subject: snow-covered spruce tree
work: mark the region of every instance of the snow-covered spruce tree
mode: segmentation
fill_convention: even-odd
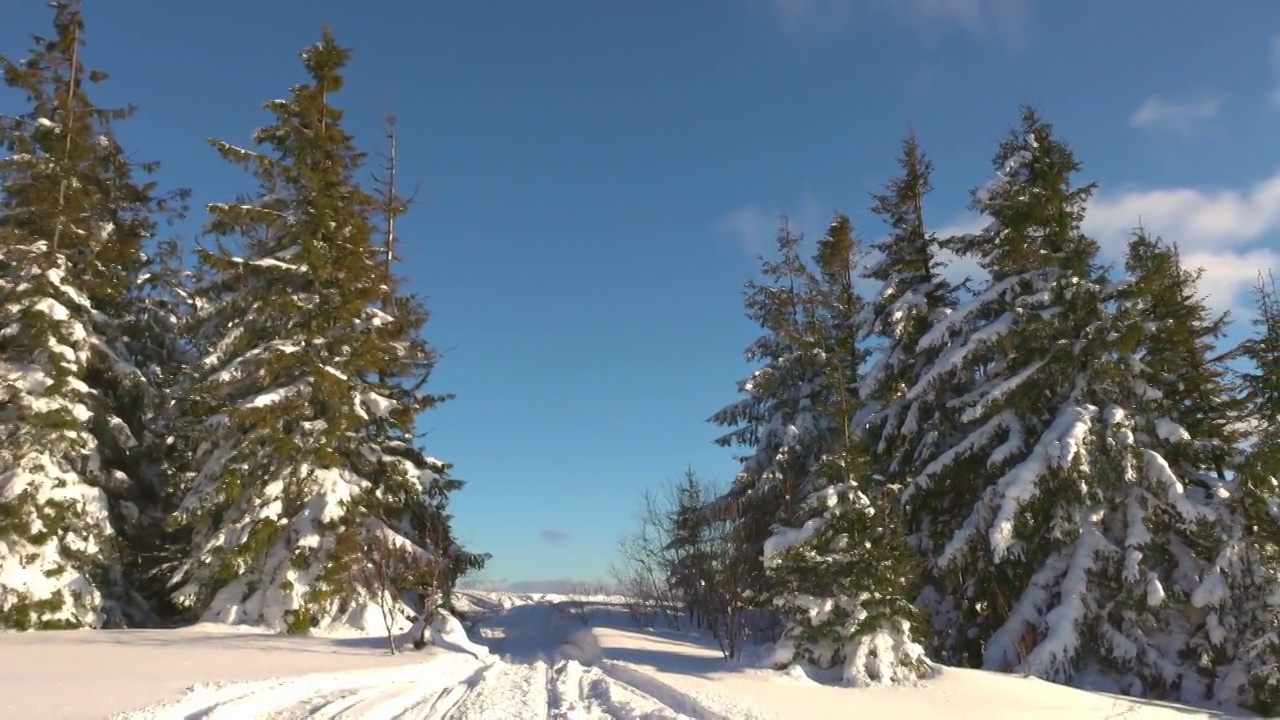
[[[155,269],[139,284],[141,307],[136,317],[137,337],[151,340],[135,345],[135,362],[153,388],[146,407],[147,426],[141,430],[135,458],[140,512],[128,531],[127,546],[133,561],[131,584],[147,600],[157,622],[169,625],[183,613],[172,601],[169,585],[173,572],[185,553],[189,528],[171,523],[193,473],[190,420],[185,414],[184,398],[194,359],[188,333],[194,315],[190,292],[191,273],[184,263],[182,250],[176,242],[164,241],[155,248]]]
[[[958,240],[956,249],[975,256],[992,277],[986,289],[929,332],[959,326],[963,331],[908,395],[928,392],[938,378],[968,377],[970,391],[952,401],[968,434],[926,467],[906,491],[914,525],[951,596],[960,598],[955,636],[972,642],[951,652],[992,670],[1013,669],[1060,682],[1071,681],[1082,668],[1114,677],[1122,690],[1144,696],[1203,697],[1209,690],[1197,677],[1196,637],[1215,634],[1212,612],[1198,612],[1218,588],[1214,562],[1230,527],[1213,458],[1226,442],[1206,424],[1202,441],[1181,436],[1168,413],[1187,411],[1174,392],[1214,392],[1215,368],[1204,352],[1216,326],[1203,307],[1164,308],[1163,332],[1182,337],[1152,342],[1150,303],[1141,293],[1158,294],[1163,305],[1195,301],[1178,264],[1144,266],[1130,288],[1108,283],[1096,263],[1097,245],[1079,230],[1090,188],[1073,188],[1070,178],[1078,168],[1069,150],[1030,109],[997,154],[998,180],[975,194],[975,206],[993,219],[986,232]],[[1162,406],[1159,384],[1171,400]],[[1160,452],[1168,449],[1177,469]]]
[[[4,329],[0,329],[0,603],[0,626],[27,628],[132,624],[150,620],[148,607],[131,587],[145,571],[145,560],[133,551],[141,514],[149,512],[164,473],[145,461],[158,436],[151,433],[153,414],[164,401],[157,388],[154,351],[172,340],[156,327],[146,284],[163,271],[146,253],[162,214],[179,211],[183,192],[157,196],[155,183],[134,178],[156,171],[155,164],[132,164],[115,138],[111,123],[128,118],[134,110],[97,108],[88,97],[87,89],[107,76],[83,65],[84,23],[78,2],[54,2],[54,37],[36,37],[30,58],[18,61],[0,57],[5,85],[25,95],[29,110],[18,116],[0,119],[0,140],[8,154],[0,163],[0,299]]]
[[[917,344],[926,350],[942,343],[943,351],[923,368],[902,399],[954,411],[957,427],[941,437],[934,459],[910,482],[902,494],[914,541],[933,567],[940,597],[951,598],[948,634],[935,640],[940,659],[952,664],[1007,668],[1025,660],[1033,673],[1056,677],[1058,648],[1047,645],[1037,654],[1043,638],[1058,642],[1065,634],[1042,634],[1044,603],[1056,596],[1078,538],[1095,536],[1080,514],[1079,450],[1095,408],[1079,395],[1088,384],[1084,374],[1102,355],[1097,336],[1108,318],[1103,306],[1101,271],[1095,265],[1096,245],[1079,228],[1091,187],[1075,188],[1070,181],[1078,166],[1068,149],[1029,107],[1020,124],[1001,144],[995,160],[997,179],[974,193],[973,207],[991,217],[991,224],[979,234],[946,239],[956,253],[974,257],[991,278],[972,300],[933,324]],[[1073,582],[1088,569],[1080,566],[1069,580]],[[963,393],[947,399],[958,386]],[[1068,586],[1062,598],[1072,601]]]
[[[1228,315],[1214,315],[1196,293],[1200,272],[1184,269],[1177,250],[1138,230],[1128,245],[1125,282],[1117,293],[1109,361],[1093,380],[1092,391],[1104,409],[1096,431],[1101,439],[1100,461],[1094,461],[1094,498],[1101,503],[1100,528],[1107,543],[1094,562],[1096,661],[1131,694],[1199,700],[1209,697],[1238,701],[1238,673],[1230,670],[1241,643],[1239,609],[1249,594],[1248,541],[1231,498],[1236,488],[1230,478],[1242,409],[1228,381],[1228,369],[1214,345],[1225,333]]]
[[[784,629],[772,659],[780,666],[802,661],[822,669],[839,668],[842,681],[855,685],[884,684],[914,680],[933,672],[922,647],[913,640],[912,627],[919,617],[912,603],[917,581],[913,555],[906,547],[896,507],[897,485],[886,485],[874,475],[866,445],[855,426],[862,405],[857,395],[858,369],[867,357],[857,324],[865,304],[854,289],[855,270],[863,258],[848,218],[837,216],[818,245],[815,276],[806,297],[819,302],[818,322],[805,339],[807,355],[814,358],[822,374],[821,402],[812,410],[833,433],[804,485],[803,525],[780,528],[764,545],[764,561],[775,591],[774,602],[784,616]]]
[[[815,331],[817,304],[806,296],[813,285],[812,271],[799,251],[803,237],[792,231],[784,220],[777,238],[777,260],[762,259],[762,280],[748,282],[744,302],[749,317],[765,331],[745,352],[748,362],[762,364],[738,387],[745,397],[714,414],[709,422],[732,430],[715,441],[719,446],[745,448],[741,470],[726,495],[714,502],[718,509],[730,507],[738,547],[733,571],[753,605],[769,606],[771,595],[762,560],[764,543],[778,525],[792,526],[800,519],[799,507],[812,491],[813,470],[824,453],[823,444],[831,434],[819,414],[824,386],[821,362],[807,338]]]
[[[1280,298],[1273,277],[1260,278],[1255,289],[1257,334],[1243,344],[1239,353],[1252,366],[1242,373],[1242,383],[1253,432],[1245,459],[1238,471],[1238,507],[1243,517],[1244,532],[1251,542],[1249,546],[1255,583],[1244,599],[1249,604],[1241,609],[1240,635],[1246,642],[1239,652],[1240,670],[1248,673],[1247,698],[1242,702],[1264,716],[1280,715]]]
[[[1144,421],[1150,424],[1138,431],[1160,443],[1159,451],[1177,475],[1192,484],[1209,489],[1226,480],[1240,435],[1237,426],[1245,409],[1228,384],[1229,368],[1215,351],[1220,340],[1225,337],[1230,319],[1227,313],[1214,315],[1197,293],[1202,271],[1184,268],[1177,247],[1171,247],[1139,230],[1132,236],[1127,249],[1126,272],[1132,283],[1119,297],[1130,304],[1139,324],[1130,327],[1141,332],[1138,345],[1142,358],[1130,358],[1131,366],[1141,369],[1141,393],[1147,409],[1160,414]]]
[[[865,316],[860,323],[860,340],[877,339],[882,342],[860,384],[859,395],[874,411],[867,430],[878,469],[891,479],[911,477],[931,455],[938,441],[940,407],[925,406],[923,399],[937,399],[937,393],[908,400],[904,397],[932,356],[936,358],[940,342],[926,349],[919,344],[932,325],[948,316],[957,305],[956,288],[941,275],[938,240],[926,227],[923,208],[924,199],[931,190],[932,165],[920,150],[914,136],[905,138],[899,164],[903,173],[889,182],[884,193],[876,195],[872,212],[884,220],[890,229],[888,236],[870,245],[879,255],[863,275],[881,284],[879,291],[866,305]]]
[[[960,384],[968,391],[946,403],[958,414],[960,429],[902,493],[915,539],[942,584],[938,594],[955,600],[947,644],[938,648],[944,661],[1000,669],[1021,665],[1028,672],[1057,680],[1069,676],[1078,640],[1076,623],[1087,598],[1081,597],[1099,537],[1094,518],[1085,512],[1084,449],[1097,408],[1083,395],[1089,385],[1088,371],[1102,360],[1107,322],[1103,273],[1095,264],[1097,245],[1079,229],[1091,187],[1075,188],[1070,181],[1078,166],[1071,152],[1030,107],[996,153],[996,181],[974,193],[974,207],[993,220],[982,233],[947,240],[959,254],[974,257],[991,278],[970,302],[933,325],[919,343],[927,348],[951,332],[945,351],[925,368],[905,397],[911,401]]]
[[[1270,560],[1280,563],[1280,296],[1274,278],[1270,275],[1258,278],[1254,291],[1257,315],[1254,319],[1255,335],[1244,342],[1238,353],[1250,366],[1241,373],[1241,384],[1250,422],[1251,436],[1242,474],[1242,482],[1248,490],[1241,495],[1249,500],[1245,508],[1251,529],[1258,534],[1262,548],[1268,552]]]
[[[373,340],[389,349],[374,373],[375,382],[362,395],[372,423],[367,429],[369,448],[357,457],[357,471],[371,482],[372,490],[360,496],[361,509],[382,522],[394,534],[382,540],[400,536],[429,551],[427,562],[411,564],[406,574],[389,578],[393,584],[421,612],[430,612],[434,604],[452,611],[452,589],[461,575],[482,570],[490,556],[465,551],[454,537],[448,507],[449,495],[465,486],[463,481],[449,476],[450,465],[424,454],[415,443],[417,417],[453,396],[430,394],[424,391],[439,354],[420,336],[429,316],[420,298],[402,291],[404,280],[394,272],[401,258],[398,249],[397,220],[407,212],[412,200],[397,194],[397,122],[392,116],[388,120],[388,152],[383,177],[376,179],[379,213],[384,223],[381,259],[383,266],[381,312],[368,328]]]
[[[371,610],[371,592],[350,582],[349,568],[362,560],[355,556],[370,535],[401,548],[419,561],[413,588],[397,583],[397,590],[427,593],[425,575],[450,581],[469,562],[450,537],[443,501],[459,483],[446,477],[447,466],[423,455],[412,442],[417,414],[440,400],[422,390],[435,356],[417,335],[427,316],[416,299],[399,294],[376,236],[379,202],[358,184],[356,174],[363,161],[330,98],[344,86],[341,74],[351,55],[326,28],[321,41],[300,55],[311,81],[293,87],[289,98],[266,104],[274,120],[255,134],[258,151],[212,142],[224,159],[246,168],[260,184],[257,193],[211,207],[207,234],[217,239],[217,248],[200,250],[195,342],[202,352],[185,411],[195,420],[195,476],[180,508],[177,521],[192,528],[190,552],[173,577],[176,598],[208,621],[257,624],[299,633]],[[441,556],[463,561],[442,569]],[[239,241],[241,253],[231,252],[230,241]]]
[[[899,160],[901,174],[891,180],[883,192],[875,196],[872,212],[885,221],[890,233],[871,245],[878,255],[863,275],[881,284],[877,293],[866,305],[859,323],[860,341],[880,344],[858,388],[868,420],[862,430],[866,435],[874,473],[891,485],[903,484],[915,476],[951,442],[959,420],[947,404],[963,385],[964,379],[952,379],[950,388],[939,382],[928,392],[906,397],[923,370],[936,360],[955,331],[934,334],[928,347],[921,342],[933,326],[948,317],[957,306],[958,289],[942,276],[938,239],[928,230],[924,216],[924,201],[931,189],[932,166],[920,149],[914,135],[905,138]],[[920,634],[944,648],[952,644],[949,614],[955,599],[942,595],[928,575],[929,567],[920,568],[923,591],[918,601],[934,625],[933,632]],[[899,509],[884,507],[884,512],[897,513]]]

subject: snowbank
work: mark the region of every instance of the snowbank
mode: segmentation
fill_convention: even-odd
[[[707,706],[724,706],[728,697],[757,716],[806,720],[843,719],[855,717],[972,718],[986,720],[1037,718],[1200,718],[1246,717],[1080,690],[1032,678],[967,669],[941,668],[939,676],[910,686],[851,688],[818,683],[797,670],[784,673],[724,660],[714,643],[690,634],[602,627],[591,629],[605,672],[674,706],[673,696],[682,695],[693,700],[704,699]]]
[[[333,638],[282,636],[249,628],[206,625],[174,630],[52,631],[33,633],[0,633],[0,718],[99,719],[180,696],[193,685],[269,679],[283,675],[412,665],[445,653],[434,649],[389,656],[382,638]]]

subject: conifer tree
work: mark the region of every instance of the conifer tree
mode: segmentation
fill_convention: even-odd
[[[1265,716],[1280,714],[1280,299],[1273,276],[1260,277],[1255,288],[1257,316],[1254,321],[1257,333],[1240,347],[1240,353],[1250,366],[1242,374],[1243,396],[1248,406],[1252,438],[1238,475],[1238,503],[1245,537],[1251,541],[1247,563],[1249,585],[1242,589],[1243,606],[1238,608],[1242,645],[1239,649],[1237,664],[1240,702]]]
[[[132,526],[127,545],[132,561],[133,585],[148,602],[156,621],[167,624],[182,614],[172,603],[169,582],[188,542],[188,527],[170,522],[192,477],[191,421],[185,414],[186,387],[192,378],[193,354],[188,335],[194,314],[190,292],[191,275],[177,242],[168,241],[157,244],[154,269],[139,289],[143,308],[136,321],[140,336],[150,341],[140,343],[134,357],[153,389],[144,413],[148,421],[135,457],[141,511]]]
[[[840,666],[843,680],[854,685],[883,684],[913,680],[932,672],[922,647],[912,640],[912,625],[918,617],[911,600],[915,582],[912,557],[907,551],[894,505],[898,488],[879,482],[856,424],[862,403],[857,394],[858,371],[868,354],[859,341],[858,321],[863,315],[863,301],[854,288],[855,270],[863,258],[848,217],[837,216],[817,246],[816,267],[805,300],[820,304],[805,340],[807,351],[822,372],[820,401],[813,410],[831,432],[804,487],[802,525],[781,528],[765,543],[764,560],[775,589],[774,602],[784,616],[783,637],[775,647],[774,662],[785,665],[801,660],[825,669]]]
[[[1128,244],[1126,270],[1133,283],[1122,296],[1135,306],[1141,337],[1142,394],[1152,411],[1159,411],[1142,433],[1160,442],[1159,452],[1181,478],[1202,487],[1211,487],[1226,480],[1240,436],[1236,427],[1244,409],[1229,387],[1225,355],[1217,356],[1215,349],[1229,328],[1229,313],[1213,314],[1198,294],[1198,283],[1204,271],[1184,268],[1177,247],[1169,247],[1139,229]]]
[[[1259,276],[1254,292],[1257,314],[1253,322],[1257,333],[1243,344],[1239,353],[1250,366],[1242,374],[1243,395],[1253,432],[1243,475],[1248,489],[1244,494],[1250,501],[1246,508],[1251,529],[1259,534],[1268,550],[1280,553],[1280,525],[1269,523],[1268,519],[1280,520],[1280,298],[1274,278]]]
[[[1226,689],[1204,669],[1229,666],[1239,642],[1235,604],[1244,597],[1237,558],[1245,540],[1229,499],[1241,408],[1230,387],[1224,358],[1215,354],[1215,344],[1225,333],[1228,315],[1212,313],[1197,293],[1200,271],[1186,270],[1176,249],[1138,229],[1129,243],[1126,264],[1127,277],[1117,294],[1108,372],[1096,374],[1094,394],[1112,401],[1100,418],[1104,462],[1095,462],[1096,492],[1104,509],[1103,537],[1122,551],[1101,554],[1095,571],[1100,619],[1096,626],[1098,659],[1135,695],[1197,699],[1222,696]]]
[[[926,397],[904,398],[920,373],[937,355],[941,342],[922,348],[920,342],[934,322],[944,319],[957,305],[956,288],[940,274],[941,264],[937,258],[939,243],[925,223],[923,205],[931,186],[932,165],[922,153],[914,136],[905,138],[899,162],[902,174],[889,182],[884,192],[875,196],[872,212],[882,218],[891,230],[887,236],[871,245],[880,255],[864,275],[882,285],[867,307],[867,316],[859,328],[864,339],[876,338],[884,342],[859,386],[860,395],[874,412],[868,432],[878,471],[896,479],[911,477],[931,458],[947,420],[941,416],[946,406],[926,406],[921,400],[946,400],[937,390]]]
[[[392,247],[377,244],[378,199],[361,188],[356,177],[364,158],[342,126],[343,113],[331,103],[351,54],[326,28],[321,41],[301,53],[310,81],[293,87],[289,98],[266,104],[273,121],[253,136],[259,151],[211,140],[222,157],[252,173],[259,190],[232,202],[211,205],[207,234],[218,242],[199,253],[196,345],[204,355],[195,369],[186,411],[195,423],[194,477],[177,519],[192,528],[191,548],[174,576],[176,599],[210,621],[260,624],[280,631],[303,632],[362,611],[371,601],[369,590],[351,584],[348,571],[369,539],[403,549],[420,573],[396,580],[396,596],[441,592],[427,582],[449,583],[477,559],[463,553],[451,537],[443,503],[459,482],[447,477],[448,466],[424,455],[413,442],[417,415],[440,400],[423,389],[436,356],[417,334],[427,316],[415,298],[401,294],[390,272]]]
[[[748,282],[744,300],[748,316],[765,331],[745,352],[748,362],[762,364],[739,387],[744,397],[715,414],[709,421],[732,430],[715,441],[721,446],[745,448],[741,471],[719,506],[732,506],[737,546],[735,575],[741,579],[742,589],[757,603],[769,604],[769,585],[762,561],[763,547],[776,525],[795,525],[801,505],[811,492],[812,471],[824,452],[822,444],[830,434],[821,416],[823,383],[821,365],[808,338],[815,332],[817,304],[807,294],[813,286],[812,272],[800,252],[802,236],[793,232],[784,220],[777,238],[777,260],[762,260],[762,280]]]
[[[872,211],[889,225],[889,235],[871,245],[879,255],[864,274],[881,285],[868,304],[859,328],[863,341],[881,344],[860,383],[859,392],[869,418],[864,429],[873,463],[872,473],[891,484],[901,484],[916,476],[953,438],[959,420],[947,403],[957,395],[964,382],[952,380],[949,386],[939,384],[926,393],[906,398],[919,376],[944,350],[950,334],[934,334],[928,347],[921,343],[934,324],[943,321],[957,306],[958,288],[941,275],[941,263],[937,258],[941,243],[928,229],[924,215],[924,201],[931,189],[932,166],[911,134],[903,141],[899,164],[902,173],[889,182],[884,191],[874,196]],[[946,647],[951,628],[946,619],[947,609],[955,600],[940,593],[926,566],[920,569],[922,594],[917,600],[935,624],[934,632],[926,636]],[[900,508],[885,508],[886,512],[898,513]]]
[[[945,578],[939,595],[952,601],[944,610],[951,632],[939,645],[944,661],[1004,668],[1026,658],[1040,674],[1053,675],[1064,655],[1059,647],[1031,656],[1041,637],[1028,632],[1029,621],[1044,624],[1043,615],[1024,619],[1020,596],[1037,587],[1046,599],[1070,566],[1071,548],[1090,528],[1078,513],[1080,492],[1071,476],[1082,436],[1095,409],[1079,396],[1083,372],[1098,355],[1096,336],[1105,319],[1100,294],[1103,279],[1093,260],[1098,248],[1079,228],[1090,187],[1075,188],[1070,180],[1078,165],[1068,149],[1029,107],[1018,127],[1001,144],[995,160],[997,180],[974,193],[974,207],[991,217],[989,228],[975,235],[947,239],[957,253],[974,257],[991,278],[986,287],[960,309],[934,322],[917,344],[927,349],[949,338],[942,352],[920,372],[903,399],[953,408],[957,425],[903,493],[917,543],[937,574]],[[958,386],[963,391],[951,401],[943,395]],[[1092,555],[1081,553],[1080,561],[1086,565]],[[1088,572],[1081,564],[1074,575]]]
[[[684,604],[691,621],[700,626],[706,622],[713,610],[710,592],[714,587],[713,569],[716,559],[710,543],[710,524],[703,510],[711,499],[707,497],[705,486],[693,469],[689,468],[681,482],[675,487],[675,506],[672,512],[670,545],[673,561],[671,584]]]
[[[120,538],[132,544],[165,476],[148,458],[161,439],[151,420],[164,401],[157,378],[170,370],[157,366],[170,339],[156,324],[160,317],[147,286],[165,271],[148,252],[160,216],[179,214],[185,192],[158,195],[155,182],[134,179],[155,172],[156,163],[132,163],[114,136],[112,124],[133,115],[133,108],[107,109],[94,105],[87,89],[108,79],[105,73],[86,68],[81,58],[85,29],[79,1],[54,2],[53,37],[35,36],[31,56],[23,60],[0,58],[4,84],[24,95],[29,109],[22,115],[0,119],[0,140],[9,156],[0,161],[0,298],[5,326],[0,332],[0,519],[0,627],[57,627],[145,622],[150,612],[132,587],[144,571],[143,563]]]
[[[1075,188],[1070,180],[1078,167],[1069,149],[1033,111],[1025,110],[1021,127],[1003,143],[995,161],[1000,174],[992,185],[975,193],[975,206],[993,219],[987,231],[956,240],[956,249],[975,257],[992,278],[978,296],[932,328],[922,341],[942,332],[959,332],[939,359],[927,368],[908,397],[930,393],[940,380],[963,380],[967,392],[950,401],[965,432],[918,475],[905,492],[915,530],[943,583],[943,595],[955,598],[949,656],[996,670],[1013,669],[1057,681],[1069,681],[1083,668],[1112,675],[1131,694],[1188,699],[1220,695],[1213,682],[1214,651],[1232,631],[1233,614],[1222,610],[1233,515],[1221,498],[1230,491],[1221,474],[1231,442],[1231,413],[1197,412],[1195,404],[1223,397],[1222,369],[1207,351],[1221,325],[1194,296],[1195,275],[1182,269],[1174,252],[1142,237],[1134,240],[1127,283],[1110,284],[1096,262],[1097,245],[1079,229],[1090,187]],[[1204,434],[1194,439],[1178,417]]]
[[[392,350],[377,368],[374,381],[364,396],[372,421],[366,429],[370,449],[361,454],[368,465],[357,469],[375,488],[362,496],[362,508],[396,534],[431,552],[430,561],[419,567],[427,576],[391,578],[398,588],[417,591],[419,610],[430,611],[432,601],[451,611],[453,586],[461,575],[482,570],[489,556],[465,551],[454,538],[447,499],[466,484],[449,475],[450,466],[424,454],[417,446],[416,421],[420,415],[452,397],[424,392],[439,354],[420,337],[429,316],[419,297],[402,292],[403,279],[394,273],[399,261],[397,220],[407,212],[413,200],[397,193],[397,124],[394,116],[387,119],[388,147],[383,177],[375,179],[380,215],[383,221],[381,321],[369,327],[376,340]]]
[[[1093,378],[1107,360],[1110,286],[1096,261],[1097,245],[1079,229],[1091,186],[1075,187],[1071,177],[1079,168],[1071,152],[1034,110],[1026,108],[1020,126],[1003,141],[995,161],[997,180],[974,193],[974,206],[993,220],[984,232],[949,240],[957,252],[975,257],[991,279],[971,301],[933,326],[920,341],[926,348],[948,333],[955,333],[944,352],[923,371],[906,398],[923,397],[958,381],[966,391],[947,403],[956,411],[960,429],[903,492],[920,545],[944,581],[941,595],[955,601],[947,610],[952,630],[940,650],[949,661],[998,669],[1015,668],[1050,679],[1070,679],[1082,657],[1081,626],[1096,611],[1088,580],[1106,546],[1096,486],[1090,479],[1100,447],[1094,431],[1100,410],[1111,402],[1094,391]]]

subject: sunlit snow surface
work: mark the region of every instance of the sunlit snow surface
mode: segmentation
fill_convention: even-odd
[[[1014,675],[946,669],[936,679],[911,687],[852,689],[821,684],[798,671],[781,672],[723,660],[713,640],[691,633],[635,629],[619,598],[467,592],[462,597],[470,635],[461,622],[449,620],[432,628],[432,649],[389,656],[383,639],[366,637],[289,637],[208,625],[179,630],[0,633],[0,717],[11,718],[307,718],[413,718],[451,720],[595,719],[820,720],[827,718],[1087,718],[1230,717],[1205,711],[1078,690]]]

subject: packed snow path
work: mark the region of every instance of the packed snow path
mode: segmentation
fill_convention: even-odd
[[[725,662],[714,640],[693,632],[637,628],[620,598],[521,595],[469,592],[461,597],[472,638],[457,620],[432,628],[432,649],[389,657],[381,639],[332,633],[313,637],[284,636],[209,624],[174,630],[64,631],[0,634],[0,718],[99,719],[104,717],[163,718],[416,718],[518,720],[522,718],[750,720],[844,720],[848,718],[967,718],[973,720],[1120,718],[1127,720],[1185,720],[1254,717],[1250,714],[1189,707],[1088,691],[1008,674],[945,667],[931,682],[908,686],[850,689],[800,675],[759,667],[758,658]]]
[[[686,695],[657,680],[618,663],[585,664],[599,659],[583,616],[573,613],[573,603],[557,602],[487,603],[470,633],[491,652],[440,654],[420,664],[340,673],[316,674],[216,687],[197,687],[180,701],[118,717],[153,720],[204,718],[208,720],[245,720],[249,718],[329,718],[451,720],[670,720],[682,719],[715,720],[745,717],[740,709],[717,711],[703,699]],[[467,641],[457,637],[459,649],[465,649]]]
[[[450,656],[423,665],[358,673],[301,676],[297,678],[233,685],[194,692],[178,703],[122,716],[130,718],[204,718],[208,720],[245,720],[251,718],[330,718],[450,720],[583,720],[601,718],[660,720],[690,717],[673,711],[652,698],[609,677],[598,669],[585,667],[575,661],[561,661],[552,666],[541,661],[523,665],[501,661],[483,663]]]

